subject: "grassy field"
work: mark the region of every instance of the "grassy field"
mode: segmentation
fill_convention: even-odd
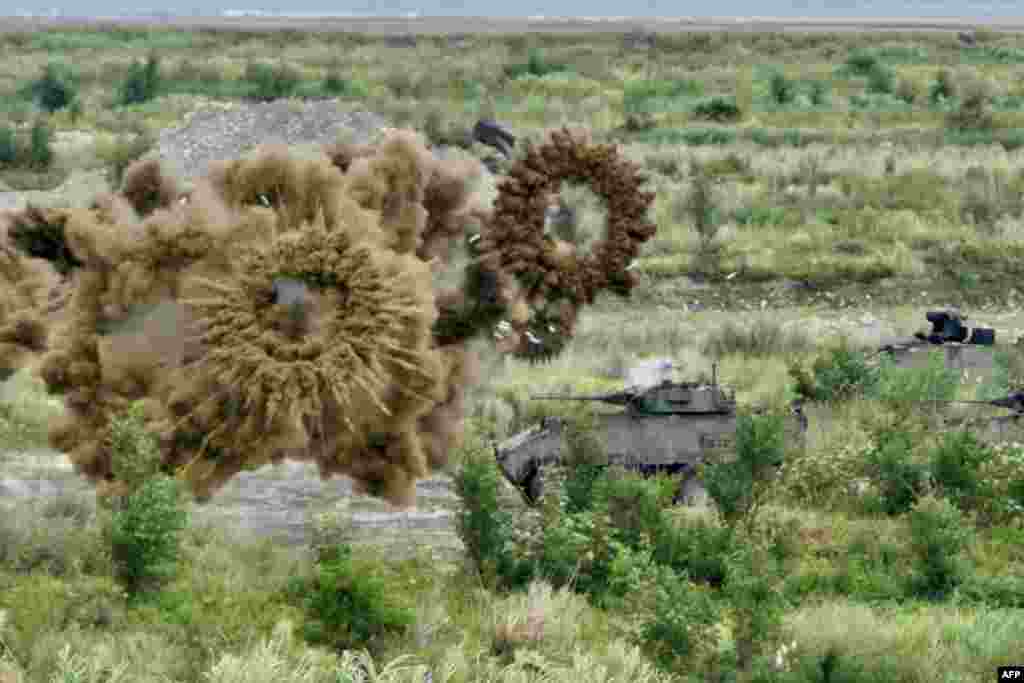
[[[12,130],[19,157],[28,154],[31,127],[43,117],[56,136],[55,157],[48,165],[0,160],[0,182],[15,190],[48,190],[100,171],[112,178],[160,132],[206,102],[271,97],[331,97],[421,131],[436,143],[458,144],[481,115],[495,118],[529,141],[562,124],[587,126],[598,140],[615,141],[649,172],[658,232],[636,264],[643,281],[629,303],[605,296],[583,314],[576,337],[552,364],[535,366],[486,354],[481,383],[472,393],[467,444],[451,469],[555,407],[529,401],[532,392],[616,389],[631,362],[654,355],[675,358],[689,377],[709,376],[713,362],[742,405],[783,406],[797,394],[792,368],[844,343],[859,350],[924,326],[924,311],[943,305],[963,305],[974,323],[993,327],[1008,359],[994,378],[955,377],[957,398],[993,397],[1024,385],[1023,364],[1012,344],[1024,330],[1024,84],[1024,36],[981,30],[976,47],[963,47],[951,33],[661,33],[650,48],[631,48],[619,34],[419,36],[413,45],[359,34],[151,29],[68,29],[0,35],[0,128]],[[310,558],[266,543],[242,546],[215,529],[187,527],[178,572],[164,589],[143,603],[129,601],[114,581],[103,513],[89,500],[59,499],[10,511],[0,519],[0,682],[201,681],[421,681],[428,668],[438,682],[735,680],[708,663],[738,648],[742,609],[730,601],[712,645],[666,665],[645,647],[640,614],[628,605],[600,605],[552,577],[511,593],[492,590],[471,567],[434,561],[427,549],[399,562],[365,547],[354,561],[356,574],[377,577],[389,599],[413,612],[411,624],[372,640],[373,658],[351,652],[336,656],[293,635],[307,615],[283,596],[290,577],[310,572]],[[871,400],[812,403],[808,447],[784,466],[763,512],[771,528],[788,529],[790,547],[776,592],[787,600],[780,620],[755,638],[770,665],[756,681],[991,681],[997,665],[1024,664],[1024,530],[1019,509],[993,519],[965,506],[965,538],[956,556],[965,568],[959,589],[936,599],[911,588],[923,554],[913,515],[886,513],[849,489],[854,479],[886,481],[877,466],[879,430],[902,418],[912,439],[908,461],[928,461],[943,443],[933,415]],[[47,425],[61,410],[25,372],[0,387],[0,473],[20,472],[16,453],[45,447]],[[76,85],[77,103],[44,116],[28,87],[52,63]],[[1000,448],[982,475],[998,485],[989,495],[1006,499],[1024,477],[1020,444]],[[124,81],[151,54],[159,58],[161,84],[150,100],[123,105]],[[604,210],[586,187],[564,191],[584,241],[602,230]],[[929,398],[935,377],[894,373],[886,381],[890,397]],[[723,523],[710,512],[675,510],[664,513],[678,526]],[[651,598],[639,578],[632,588],[637,604]],[[502,500],[517,516],[526,513],[510,494]]]

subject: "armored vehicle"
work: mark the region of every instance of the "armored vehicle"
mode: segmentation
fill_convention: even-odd
[[[633,386],[622,391],[590,396],[538,396],[534,399],[593,401],[625,407],[624,411],[598,415],[597,435],[603,446],[607,465],[619,465],[649,476],[658,472],[683,475],[676,502],[702,503],[707,495],[695,475],[696,466],[704,462],[728,458],[733,452],[736,424],[736,404],[734,395],[728,394],[713,377],[711,383],[677,382],[663,376],[653,384]],[[505,477],[520,490],[528,503],[535,504],[542,492],[541,472],[544,467],[560,463],[567,450],[565,419],[550,417],[496,446],[496,459]],[[787,425],[787,439],[802,438],[807,425],[798,405]]]
[[[987,375],[995,369],[994,351],[995,333],[991,328],[976,327],[971,330],[963,323],[967,318],[954,309],[926,312],[926,318],[932,326],[931,333],[919,332],[912,337],[893,341],[880,347],[879,353],[886,355],[894,361],[898,367],[919,367],[926,364],[931,353],[938,351],[944,354],[946,368],[960,370],[968,370],[975,374]]]
[[[981,327],[968,328],[963,322],[968,318],[955,309],[926,312],[926,319],[932,326],[931,332],[918,332],[912,337],[891,342],[881,347],[879,353],[892,359],[898,367],[922,367],[932,353],[943,353],[946,368],[969,373],[975,379],[988,378],[997,371],[995,333],[994,329]],[[1009,414],[986,418],[953,419],[946,423],[951,428],[970,426],[984,439],[993,442],[1022,440],[1024,436],[1024,392],[1015,392],[1003,398],[972,401],[968,400],[936,401],[930,403],[987,405],[1011,410]]]

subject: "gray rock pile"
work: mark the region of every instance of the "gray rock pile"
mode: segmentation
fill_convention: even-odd
[[[166,162],[186,181],[204,175],[209,161],[238,158],[260,144],[281,143],[289,146],[316,145],[335,142],[342,133],[350,134],[352,142],[366,142],[376,130],[388,125],[386,120],[371,112],[352,110],[334,100],[301,101],[293,100],[277,100],[273,102],[212,105],[191,114],[183,125],[161,131],[156,148],[146,157],[154,157]]]

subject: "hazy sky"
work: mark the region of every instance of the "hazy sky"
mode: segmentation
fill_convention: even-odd
[[[525,16],[534,15],[557,16],[747,16],[866,17],[891,18],[914,17],[967,17],[980,19],[1024,16],[1024,1],[1002,0],[987,2],[916,0],[905,2],[846,0],[720,0],[714,3],[673,0],[638,0],[634,2],[619,0],[521,0],[517,2],[494,0],[294,0],[285,3],[280,0],[170,0],[154,9],[190,15],[195,7],[204,15],[218,14],[225,10],[251,9],[269,11],[344,13],[394,15],[417,12],[423,15],[444,16]],[[56,9],[66,16],[104,16],[141,12],[152,6],[147,4],[134,6],[122,0],[4,0],[0,15],[10,15],[22,12],[41,13]]]

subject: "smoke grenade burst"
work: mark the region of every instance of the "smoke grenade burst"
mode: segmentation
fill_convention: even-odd
[[[436,160],[416,134],[396,130],[377,147],[329,148],[322,159],[299,161],[282,148],[263,148],[246,158],[216,164],[184,202],[155,161],[142,162],[130,168],[118,193],[98,197],[89,208],[10,213],[0,243],[0,351],[11,370],[41,355],[38,370],[50,393],[64,396],[66,417],[51,429],[50,439],[102,493],[118,490],[109,447],[111,418],[141,400],[148,429],[158,436],[162,470],[183,479],[200,502],[242,470],[288,458],[315,462],[322,477],[347,474],[362,491],[401,505],[414,501],[415,481],[444,466],[461,433],[466,389],[476,378],[477,362],[468,345],[474,338],[497,336],[496,347],[533,360],[556,354],[570,338],[578,311],[602,289],[629,290],[627,265],[654,229],[643,216],[652,197],[637,190],[641,179],[613,148],[592,145],[584,135],[556,131],[540,150],[531,149],[502,186],[493,212],[474,204],[469,187],[479,164]],[[589,254],[581,256],[572,245],[543,235],[543,209],[563,179],[583,179],[609,202],[608,236]],[[462,242],[471,249],[458,289],[435,291],[435,271],[452,262]],[[471,226],[483,226],[478,237],[469,240]]]

